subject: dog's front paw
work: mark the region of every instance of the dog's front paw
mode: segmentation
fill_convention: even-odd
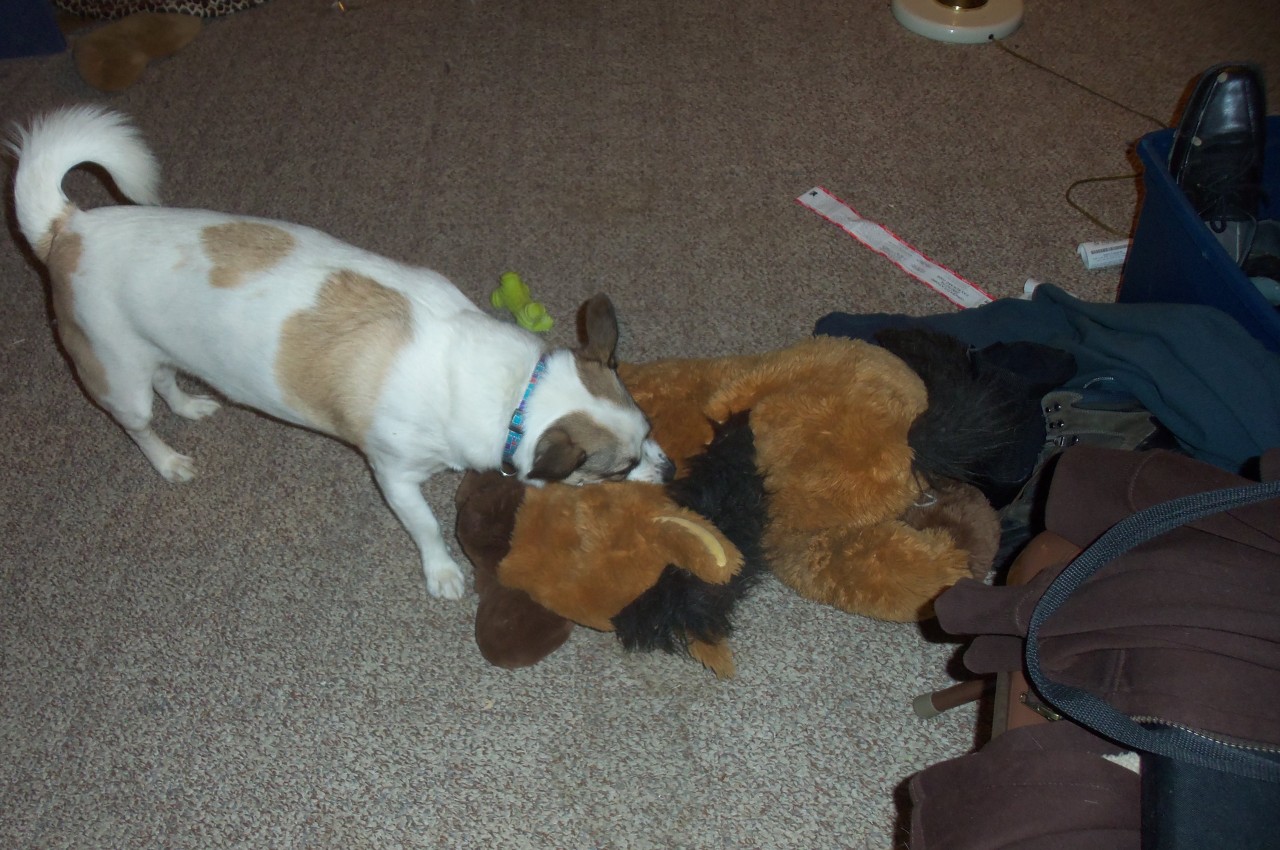
[[[433,597],[452,600],[461,598],[464,592],[465,582],[463,574],[457,564],[450,559],[424,567],[428,591]]]
[[[157,468],[161,475],[168,481],[172,483],[185,483],[194,479],[196,475],[195,467],[192,458],[180,454],[174,453]]]

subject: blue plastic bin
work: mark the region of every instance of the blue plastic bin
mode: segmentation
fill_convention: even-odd
[[[56,22],[55,11],[50,0],[0,0],[0,22],[0,59],[43,55],[64,52],[68,46]]]
[[[1280,351],[1280,312],[1268,303],[1215,239],[1172,178],[1167,164],[1175,130],[1166,128],[1143,137],[1136,147],[1144,166],[1143,178],[1145,194],[1117,296],[1119,302],[1170,302],[1212,305],[1229,314],[1272,351]],[[1264,196],[1260,212],[1260,219],[1280,218],[1280,116],[1268,116],[1264,168]]]

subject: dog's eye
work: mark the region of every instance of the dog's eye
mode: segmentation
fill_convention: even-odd
[[[608,479],[618,481],[625,480],[627,477],[639,464],[639,460],[632,460],[623,468],[610,473],[606,476]]]

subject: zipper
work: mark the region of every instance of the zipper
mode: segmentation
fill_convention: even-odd
[[[1243,750],[1273,754],[1280,754],[1280,746],[1268,745],[1235,739],[1226,736],[1209,734],[1205,732],[1164,718],[1138,715],[1130,718],[1136,722],[1143,724],[1154,724],[1171,727],[1217,744]]]

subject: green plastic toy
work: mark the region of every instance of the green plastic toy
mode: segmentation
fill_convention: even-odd
[[[554,320],[541,303],[532,300],[529,288],[515,272],[508,272],[501,275],[499,288],[492,293],[490,300],[493,307],[510,311],[520,326],[534,332],[543,333],[547,332],[554,326]]]

